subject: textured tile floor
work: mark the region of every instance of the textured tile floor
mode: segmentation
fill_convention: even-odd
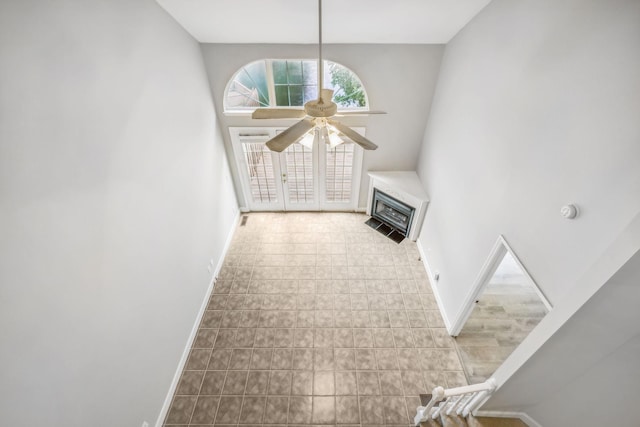
[[[366,215],[349,213],[251,213],[245,226],[238,227],[211,297],[165,423],[169,426],[206,425],[409,425],[419,403],[418,395],[429,391],[436,385],[455,387],[466,383],[459,358],[445,330],[415,244],[406,240],[398,245],[365,225]]]

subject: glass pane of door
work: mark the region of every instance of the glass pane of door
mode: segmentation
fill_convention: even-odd
[[[283,204],[280,196],[279,185],[275,177],[280,175],[278,165],[274,165],[274,159],[272,153],[263,142],[242,142],[242,148],[248,180],[249,197],[252,208],[275,209],[283,209]]]
[[[300,210],[318,209],[317,186],[317,174],[314,150],[306,147],[299,143],[295,143],[288,147],[281,155],[281,162],[284,192],[285,196],[285,209]]]
[[[354,155],[355,144],[351,143],[343,143],[332,149],[326,144],[326,162],[325,166],[326,170],[325,179],[325,201],[330,204],[333,203],[339,204],[346,203],[350,203],[352,199]]]
[[[273,166],[271,155],[265,144],[259,143],[244,143],[243,148],[249,176],[249,182],[252,200],[255,202],[273,202],[277,200]]]
[[[251,210],[340,210],[351,211],[357,208],[360,191],[360,180],[363,150],[353,143],[343,143],[332,150],[328,145],[316,143],[310,148],[296,142],[280,153],[270,151],[265,143],[284,129],[268,128],[230,128],[233,150],[240,177],[245,208]],[[355,128],[363,134],[363,129]]]

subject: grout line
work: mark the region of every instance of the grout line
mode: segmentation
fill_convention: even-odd
[[[337,372],[335,338],[335,331],[342,329],[349,329],[354,340],[352,347],[344,347],[353,351],[355,364],[355,353],[361,347],[356,347],[355,338],[352,333],[359,328],[369,332],[371,336],[371,346],[362,349],[368,349],[372,351],[376,365],[375,369],[371,371],[376,373],[377,382],[380,389],[380,397],[382,397],[382,384],[380,374],[387,371],[378,369],[378,356],[375,350],[382,349],[375,346],[375,336],[374,332],[379,329],[390,331],[393,344],[392,351],[398,363],[400,359],[399,349],[411,348],[419,355],[422,348],[415,346],[415,342],[413,347],[398,347],[398,340],[396,336],[393,332],[399,329],[407,330],[410,334],[410,339],[415,341],[414,331],[416,328],[412,327],[411,323],[407,315],[409,311],[405,304],[406,294],[400,285],[396,290],[385,287],[380,294],[385,298],[385,309],[374,309],[368,307],[368,296],[373,294],[367,288],[367,282],[376,279],[362,279],[365,285],[364,293],[357,295],[364,295],[367,300],[367,310],[355,310],[351,307],[351,313],[358,311],[366,312],[368,318],[372,311],[377,311],[384,312],[389,323],[388,326],[380,328],[374,325],[370,318],[368,324],[363,327],[355,327],[353,321],[353,315],[349,316],[349,326],[339,326],[335,325],[326,328],[315,325],[315,313],[321,309],[316,306],[308,310],[299,308],[298,303],[298,295],[300,295],[301,286],[300,284],[302,279],[295,279],[294,307],[286,307],[280,308],[276,305],[268,307],[264,305],[264,300],[267,295],[277,295],[279,294],[265,293],[262,289],[255,289],[261,293],[255,294],[262,296],[262,300],[263,304],[257,309],[248,309],[245,305],[232,309],[228,307],[222,307],[222,311],[231,310],[237,310],[245,312],[250,311],[254,311],[258,313],[286,311],[293,311],[296,315],[292,325],[282,324],[280,320],[271,325],[260,324],[261,314],[258,314],[258,324],[252,328],[258,330],[262,328],[271,328],[276,330],[284,328],[292,330],[292,338],[294,338],[296,330],[303,329],[312,331],[311,343],[311,347],[304,348],[294,347],[292,342],[292,359],[291,363],[293,363],[293,355],[294,349],[306,349],[310,351],[312,359],[311,374],[312,378],[311,383],[312,391],[311,398],[312,406],[311,422],[313,422],[313,390],[315,386],[315,376],[317,360],[316,355],[316,351],[321,347],[315,347],[316,332],[329,329],[334,332],[334,338],[333,346],[330,347],[334,365],[332,371],[334,374],[334,387],[335,385],[335,373]],[[321,240],[317,240],[314,244],[315,251],[313,266],[317,274],[317,268],[320,267],[319,260],[320,255],[328,255],[330,268],[332,273],[331,278],[326,280],[345,280],[350,291],[346,294],[337,294],[335,288],[328,295],[332,297],[332,308],[334,314],[341,309],[336,309],[335,302],[337,296],[348,296],[349,300],[349,305],[351,306],[351,296],[356,294],[352,292],[350,281],[357,280],[348,272],[351,267],[355,267],[363,273],[365,268],[376,267],[359,263],[350,267],[349,256],[349,245],[345,242],[347,253],[334,255],[342,255],[346,260],[346,265],[335,264],[335,257],[330,254],[319,254],[319,249],[321,244],[332,244],[332,242],[325,242]],[[233,255],[238,257],[238,262],[232,264],[234,277],[229,281],[233,282],[228,286],[233,287],[234,279],[240,279],[240,276],[236,277],[240,267],[245,270],[250,270],[250,274],[248,278],[242,280],[249,282],[244,293],[236,294],[226,294],[227,298],[232,295],[243,295],[246,297],[249,293],[251,282],[255,280],[254,274],[257,270],[258,266],[256,261],[260,255],[260,247],[264,241],[265,233],[260,233],[258,242],[253,244],[253,247],[250,246],[249,239],[245,236],[241,240],[243,245],[247,245],[246,250],[250,251],[249,255],[253,258],[251,264],[240,264],[240,259],[246,254],[233,252]],[[422,280],[410,264],[404,267],[411,269],[411,279],[398,279],[398,265],[394,262],[392,265],[394,269],[396,280],[409,280],[413,281],[416,288],[412,293],[417,292],[419,310],[426,316],[423,296],[425,293],[421,292],[421,288],[417,288],[418,282]],[[391,243],[378,240],[370,240],[366,245],[370,248],[382,244],[383,250],[379,251],[372,255],[372,260],[381,255],[394,257],[398,252],[391,248]],[[311,328],[299,328],[298,315],[300,311],[308,311],[314,314],[313,322]],[[361,371],[355,365],[351,371],[356,375],[356,385],[355,396],[357,404],[357,410],[360,417],[359,423],[362,425],[362,409],[360,402],[361,396],[357,384],[357,372]],[[391,294],[398,294],[402,296],[403,308],[399,309],[390,309],[388,299]],[[395,311],[402,312],[406,319],[407,325],[398,325],[396,322],[392,327],[390,312]],[[267,383],[267,391],[265,395],[265,405],[263,408],[263,416],[266,416],[266,404],[270,395],[268,393],[270,385],[272,369],[268,369],[269,375]],[[345,267],[347,271],[347,277],[340,279],[332,279],[337,276],[336,267]],[[432,328],[428,322],[423,327],[429,331],[428,336],[430,336],[433,342],[431,349],[435,350],[440,349],[435,344]],[[413,396],[407,396],[403,386],[401,384],[402,390],[403,406],[407,411],[407,398]],[[248,381],[248,375],[242,395],[243,399],[240,410],[240,415],[244,406],[246,394],[245,394]],[[287,410],[287,418],[291,405],[292,389],[290,389]],[[272,357],[269,368],[273,368],[273,357],[275,341],[271,347],[267,347],[272,349]],[[337,403],[338,394],[333,393],[334,408]],[[227,365],[223,386],[226,381],[229,370],[229,365]],[[418,365],[417,369],[422,377],[423,369],[422,365]],[[225,329],[234,329],[237,333],[239,325],[230,325],[234,328],[222,328]],[[269,282],[274,283],[279,279],[260,279]],[[318,280],[323,280],[314,275],[313,283],[316,285]],[[253,357],[256,347],[252,347],[250,363]],[[213,354],[212,348],[207,363],[207,368]],[[316,296],[326,294],[318,294],[316,287],[312,294]],[[408,257],[408,250],[409,246],[405,245],[404,251]],[[402,372],[399,365],[393,372]],[[270,266],[266,265],[262,267],[271,267],[275,270],[277,266]],[[300,370],[290,369],[292,373]],[[201,382],[199,392],[202,388],[203,382]],[[345,231],[340,235],[348,235]],[[327,267],[326,262],[321,266]],[[234,346],[232,350],[239,347]],[[383,412],[383,422],[384,420],[384,410]],[[296,267],[294,266],[284,266],[287,267]],[[250,223],[254,224],[254,220]],[[221,329],[218,326],[217,330]],[[293,382],[290,386],[293,387]],[[391,290],[395,292],[388,292]]]

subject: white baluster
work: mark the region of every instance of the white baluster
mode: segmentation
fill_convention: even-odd
[[[483,383],[448,389],[437,387],[433,389],[431,400],[424,406],[417,407],[417,414],[413,420],[416,426],[430,418],[435,419],[441,415],[450,415],[454,413],[466,417],[470,414],[491,395],[496,388],[496,381],[492,378]]]
[[[465,407],[462,414],[465,417],[472,413],[480,404],[484,402],[489,395],[496,389],[496,383],[494,379],[490,378],[489,380],[485,381],[484,385],[486,386],[485,390],[479,392]]]
[[[465,395],[457,409],[456,413],[457,415],[461,415],[466,406],[474,396],[474,393],[469,394]]]
[[[466,418],[466,417],[470,415],[473,411],[488,394],[488,391],[480,391],[482,392],[475,393],[475,395],[473,399],[466,405],[462,413],[462,416]]]
[[[420,422],[426,422],[433,412],[434,406],[435,404],[443,399],[445,395],[445,391],[443,387],[437,387],[433,389],[431,399],[426,406],[421,406],[417,408],[417,414],[414,420],[414,425],[419,426]]]
[[[442,413],[446,407],[450,402],[450,398],[447,398],[447,399],[440,403],[440,404],[435,410],[432,415],[432,419],[436,419]]]
[[[461,402],[465,396],[464,395],[460,395],[454,399],[453,400],[449,408],[446,413],[446,415],[451,415],[455,410]]]

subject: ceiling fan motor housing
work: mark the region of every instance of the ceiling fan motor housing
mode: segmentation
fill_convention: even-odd
[[[337,104],[333,103],[334,102],[325,103],[321,100],[314,100],[307,102],[304,106],[305,112],[312,117],[330,117],[335,115],[337,111]]]

